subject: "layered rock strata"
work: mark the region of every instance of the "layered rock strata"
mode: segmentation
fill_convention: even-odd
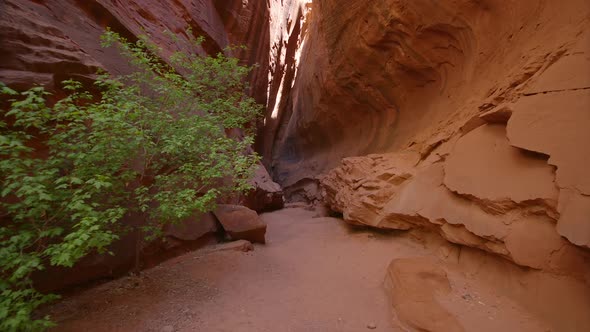
[[[280,66],[284,59],[271,52],[271,36],[275,47],[282,42],[282,29],[290,23],[289,15],[270,18],[272,13],[290,11],[298,6],[298,1],[242,1],[184,0],[172,1],[136,0],[128,1],[82,0],[2,0],[0,5],[0,81],[17,90],[26,89],[40,84],[60,97],[61,81],[72,78],[91,83],[98,68],[116,74],[126,74],[132,71],[127,60],[121,57],[116,49],[100,47],[100,36],[107,26],[132,42],[140,35],[146,35],[161,48],[162,59],[177,51],[214,55],[221,52],[240,58],[245,65],[254,66],[250,76],[250,94],[261,104],[267,104],[269,82],[274,76],[269,74],[271,66]],[[146,245],[137,243],[140,236],[131,233],[112,245],[113,256],[91,255],[82,260],[74,269],[68,271],[53,269],[37,278],[40,288],[54,289],[98,278],[118,275],[133,266],[138,245],[145,259],[143,266],[148,266],[170,252],[181,251],[201,245],[214,238],[219,226],[211,214],[195,217],[165,230],[166,241]],[[265,168],[260,165],[252,182],[255,188],[235,202],[263,211],[281,208],[283,204],[283,193],[279,185],[274,183]],[[188,41],[198,36],[204,37],[204,42],[198,47]],[[232,45],[245,45],[245,49],[225,49]],[[124,223],[135,223],[135,219],[131,217]],[[5,100],[0,100],[0,105],[4,105]]]

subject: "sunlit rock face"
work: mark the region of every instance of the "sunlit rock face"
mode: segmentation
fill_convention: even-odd
[[[424,1],[377,0],[373,1],[322,0],[308,4],[305,18],[295,59],[299,61],[293,82],[285,87],[282,96],[287,99],[275,113],[280,122],[274,138],[264,142],[272,145],[270,157],[275,179],[286,188],[322,173],[337,165],[343,157],[404,150],[410,146],[425,153],[441,141],[448,140],[462,125],[475,116],[518,100],[534,91],[530,90],[541,74],[547,72],[548,76],[535,91],[551,90],[551,79],[561,86],[555,89],[569,89],[587,87],[588,67],[584,53],[575,49],[583,47],[590,4],[577,0],[560,3],[553,1]],[[574,70],[571,75],[564,70]]]
[[[416,228],[437,232],[450,242],[480,249],[501,256],[519,265],[590,281],[590,148],[590,29],[590,4],[583,1],[418,1],[351,1],[347,7],[326,0],[314,5],[308,36],[313,42],[302,52],[310,61],[303,60],[293,94],[293,113],[274,157],[276,177],[287,187],[319,173],[325,202],[351,223],[386,229],[406,230]]]

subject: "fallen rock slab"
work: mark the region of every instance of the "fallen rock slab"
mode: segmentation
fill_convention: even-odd
[[[461,332],[465,331],[457,319],[446,309],[440,304],[436,298],[437,293],[446,294],[451,291],[451,286],[444,269],[437,264],[432,259],[424,258],[411,258],[407,259],[394,259],[388,267],[385,284],[391,299],[393,307],[398,319],[413,331],[446,332]]]
[[[506,137],[506,129],[504,125],[484,125],[474,130],[460,139],[447,160],[444,167],[445,175],[444,182],[447,187],[455,192],[474,196],[481,200],[521,202],[539,200],[544,202],[548,205],[556,206],[558,191],[554,184],[555,175],[552,167],[542,158],[536,158],[525,154],[519,149],[512,147]]]
[[[429,257],[415,257],[411,258],[394,259],[389,266],[385,282],[393,307],[395,315],[406,331],[433,332],[473,331],[484,332],[509,331],[531,332],[552,331],[550,325],[541,317],[530,312],[528,307],[522,305],[498,292],[495,285],[484,283],[480,280],[468,276],[458,266]]]
[[[556,228],[559,234],[567,238],[571,243],[588,248],[590,248],[590,196],[586,195],[582,195],[573,190],[567,189],[562,189],[560,193],[559,206],[559,211],[561,215]]]
[[[217,225],[214,217],[212,213],[206,213],[204,214],[196,214],[177,224],[167,224],[164,228],[164,234],[183,241],[194,241],[208,234],[217,232]]]
[[[265,243],[266,224],[261,220],[255,211],[243,206],[238,205],[220,204],[214,212],[214,214],[221,224],[226,233],[234,240],[246,240],[257,243]]]
[[[537,156],[515,151],[502,136],[496,135],[505,131],[502,125],[484,125],[461,137],[444,161],[416,167],[411,173],[398,166],[400,153],[378,159],[375,155],[344,159],[340,167],[331,170],[322,180],[325,202],[332,211],[342,212],[343,219],[350,224],[397,230],[424,229],[437,232],[448,241],[493,253],[523,266],[572,276],[584,280],[590,271],[588,263],[582,263],[590,258],[590,253],[567,242],[561,235],[567,235],[572,243],[584,246],[590,233],[585,232],[590,200],[567,200],[560,196],[560,207],[555,207],[557,191],[550,176],[551,167]],[[490,144],[482,144],[477,154],[479,158],[470,161],[463,150],[470,140],[478,137]],[[458,159],[462,159],[471,166],[463,171]],[[459,194],[445,186],[448,178],[451,188],[465,193]],[[559,217],[558,212],[562,214],[557,229],[560,233],[556,231],[555,222]],[[483,177],[490,175],[492,179],[481,179],[479,171]],[[517,179],[506,174],[519,174]],[[534,188],[527,184],[535,182]]]
[[[249,208],[258,212],[264,212],[276,210],[283,208],[284,204],[284,198],[283,191],[279,184],[273,181],[265,167],[260,163],[255,171],[251,184],[255,189],[250,190],[242,200],[242,204]]]

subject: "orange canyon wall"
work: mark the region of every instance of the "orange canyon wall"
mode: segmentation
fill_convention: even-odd
[[[280,106],[268,111],[264,144],[266,161],[277,181],[297,198],[318,199],[315,183],[321,182],[322,200],[352,223],[387,229],[428,229],[439,233],[450,242],[477,248],[502,256],[522,266],[576,276],[586,281],[590,279],[590,132],[590,3],[582,0],[507,1],[491,0],[404,1],[398,0],[355,1],[325,0],[305,4],[300,36],[292,61],[296,63],[292,82],[277,93]]]
[[[133,42],[140,35],[147,34],[161,49],[163,58],[178,50],[207,54],[216,54],[231,45],[245,45],[247,50],[230,51],[247,65],[256,65],[250,76],[250,94],[264,105],[268,100],[268,82],[273,79],[271,68],[280,67],[281,59],[273,56],[270,50],[279,48],[283,37],[281,31],[290,21],[291,7],[295,8],[291,1],[241,0],[218,1],[214,0],[120,0],[0,0],[0,80],[15,89],[25,89],[35,85],[42,85],[60,96],[61,81],[72,78],[90,83],[99,67],[115,74],[129,73],[132,69],[116,50],[100,48],[99,37],[107,26]],[[54,289],[102,277],[109,277],[125,271],[133,264],[137,235],[130,234],[113,244],[112,250],[116,255],[91,255],[82,260],[73,270],[51,269],[38,279],[43,288]],[[201,217],[197,217],[178,227],[165,230],[168,242],[143,249],[145,255],[169,255],[179,242],[188,241],[190,247],[206,242],[218,228],[211,214]],[[242,204],[259,211],[283,207],[282,189],[273,182],[264,167],[260,166],[253,180],[256,189],[243,199]],[[198,48],[190,44],[186,29],[190,27],[194,36],[203,36],[206,41]],[[177,36],[176,41],[169,38],[169,32]],[[276,18],[271,20],[271,8]],[[130,216],[126,222],[136,222]],[[4,217],[0,222],[11,222]]]
[[[98,67],[120,74],[130,70],[114,51],[101,49],[96,41],[106,25],[131,39],[147,31],[166,53],[187,48],[185,27],[207,38],[202,48],[190,51],[212,54],[231,44],[245,44],[249,50],[236,54],[247,64],[259,64],[251,76],[251,94],[267,106],[256,145],[275,180],[293,193],[293,197],[321,200],[349,222],[384,229],[425,229],[439,234],[452,243],[477,248],[509,260],[521,266],[590,282],[590,46],[590,3],[585,0],[320,0],[227,0],[113,1],[49,0],[28,1],[4,0],[0,4],[0,80],[20,89],[38,83],[57,89],[62,78],[90,79]],[[164,29],[179,35],[180,43],[174,43],[165,37]]]

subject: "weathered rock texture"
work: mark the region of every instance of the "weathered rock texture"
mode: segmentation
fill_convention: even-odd
[[[265,243],[266,225],[259,217],[256,212],[243,206],[237,205],[220,204],[214,212],[214,214],[227,234],[231,237],[232,240],[247,240],[251,242]]]
[[[330,167],[344,155],[356,155],[382,151],[388,152],[344,159],[321,179],[325,200],[334,211],[342,212],[348,222],[386,229],[425,228],[439,233],[450,242],[481,249],[506,258],[522,266],[573,276],[590,283],[590,150],[586,146],[590,140],[590,32],[590,3],[583,1],[406,1],[356,1],[335,11],[333,0],[314,4],[308,36],[315,43],[303,51],[309,58],[309,78],[302,75],[292,96],[295,107],[281,150],[297,158],[274,155],[279,178],[287,187]],[[310,140],[289,145],[291,138],[302,136]]]
[[[82,284],[99,279],[106,279],[120,276],[133,269],[140,268],[148,268],[177,255],[217,242],[216,236],[220,230],[218,223],[212,213],[202,214],[196,214],[180,223],[173,225],[167,225],[163,232],[163,238],[147,243],[143,241],[137,241],[143,237],[135,231],[126,234],[112,244],[109,249],[113,254],[90,254],[83,258],[71,268],[49,267],[33,276],[37,288],[46,291],[53,291],[63,289],[69,286]],[[139,249],[139,262],[136,255]]]
[[[280,67],[285,60],[276,56],[276,47],[282,47],[282,29],[291,24],[289,15],[277,15],[271,19],[271,13],[287,13],[298,6],[298,1],[232,0],[226,1],[204,0],[171,0],[167,1],[145,0],[118,1],[100,0],[1,0],[0,7],[0,80],[15,89],[25,89],[35,85],[42,85],[59,95],[62,80],[71,78],[90,83],[99,67],[117,75],[127,73],[132,70],[115,48],[101,48],[99,37],[107,26],[130,40],[136,40],[139,35],[146,34],[162,49],[163,58],[178,50],[206,54],[225,52],[238,57],[247,65],[256,65],[250,76],[250,93],[259,103],[266,104],[269,95],[268,82],[275,79],[271,72],[271,67]],[[46,274],[61,282],[56,283],[48,280],[47,288],[55,288],[96,278],[115,275],[133,265],[137,235],[131,234],[112,245],[114,256],[103,256],[99,255],[88,257],[66,276],[61,278],[63,270]],[[261,167],[257,171],[253,183],[256,188],[239,202],[259,211],[270,210],[283,207],[283,195],[280,186],[273,182],[265,169]],[[168,241],[155,248],[142,248],[142,252],[176,247],[187,242],[191,243],[216,231],[217,224],[209,218],[202,219],[194,218],[186,223],[167,229]],[[188,30],[189,26],[195,36],[203,36],[206,40],[197,48],[189,42]],[[246,50],[224,50],[231,45],[246,45]],[[271,36],[275,50],[271,52]],[[169,34],[176,36],[176,40],[171,39]]]
[[[264,166],[260,164],[255,171],[254,177],[251,181],[253,188],[249,191],[246,194],[241,200],[245,206],[257,212],[271,211],[283,208],[284,204],[284,197],[282,188],[275,182],[272,179]]]
[[[0,80],[15,89],[24,89],[36,85],[42,85],[51,90],[58,90],[63,80],[73,78],[84,81],[91,80],[99,67],[117,75],[132,71],[126,60],[113,48],[101,48],[99,38],[107,26],[130,40],[135,40],[138,35],[149,35],[152,41],[161,47],[163,58],[178,50],[203,54],[229,53],[242,59],[244,64],[255,66],[250,76],[250,93],[260,103],[274,107],[278,86],[291,81],[292,77],[284,77],[287,70],[293,70],[295,64],[291,61],[294,44],[287,55],[286,41],[291,34],[287,31],[300,26],[303,19],[301,0],[280,1],[276,0],[227,1],[197,0],[167,1],[137,0],[120,2],[102,0],[80,1],[72,0],[58,1],[54,0],[32,1],[5,0],[0,3]],[[265,187],[250,196],[245,202],[257,210],[267,210],[280,207],[278,191],[264,170],[258,170],[255,184],[262,183]],[[206,39],[200,47],[194,47],[189,41],[189,37],[201,36]],[[261,202],[252,203],[252,199],[269,193],[273,194],[264,198],[270,206],[261,206]],[[224,51],[230,45],[244,45],[246,49]],[[194,36],[188,36],[186,29],[190,27]],[[170,33],[177,37],[175,42],[169,37]],[[295,41],[299,35],[297,28]]]
[[[499,110],[502,104],[545,91],[553,91],[549,99],[573,89],[581,93],[587,88],[589,73],[587,58],[589,3],[583,0],[555,1],[491,1],[448,0],[444,1],[354,0],[327,0],[312,2],[300,35],[299,64],[293,83],[288,86],[288,99],[276,115],[282,120],[278,135],[268,144],[274,144],[272,162],[274,178],[285,188],[336,166],[342,157],[401,150],[413,145],[424,154],[439,142],[446,140],[471,118],[493,109]]]
[[[248,50],[236,53],[246,64],[259,64],[250,77],[252,95],[267,106],[256,147],[274,178],[296,199],[315,201],[319,174],[325,202],[349,222],[384,229],[424,229],[441,234],[448,241],[503,257],[521,266],[590,281],[590,140],[590,3],[586,0],[436,0],[273,0],[225,1],[203,0],[154,1],[4,0],[0,4],[0,79],[17,89],[40,83],[56,89],[64,78],[90,79],[98,67],[120,74],[131,70],[114,50],[103,50],[96,41],[106,25],[133,40],[139,33],[149,33],[166,54],[187,48],[185,27],[207,38],[201,48],[191,50],[202,54],[218,52],[230,44],[247,44]],[[275,205],[276,186],[261,173],[265,189],[258,193]],[[181,41],[173,44],[163,31],[173,32]]]
[[[547,273],[532,270],[527,271],[475,250],[454,250],[458,256],[451,255],[441,260],[430,257],[395,258],[389,265],[385,278],[385,283],[395,315],[402,327],[398,330],[439,332],[456,331],[479,331],[484,332],[507,331],[576,331],[588,324],[584,310],[588,303],[583,299],[587,292],[583,285],[569,278],[557,277]]]
[[[33,84],[43,84],[50,88],[59,86],[62,79],[73,77],[91,77],[99,67],[114,73],[124,73],[130,70],[128,63],[120,57],[115,49],[102,49],[99,43],[99,37],[107,26],[133,41],[138,35],[145,34],[161,47],[164,56],[178,50],[182,50],[206,54],[216,54],[231,44],[243,44],[255,50],[254,46],[266,47],[255,39],[258,32],[262,38],[267,25],[268,10],[262,1],[227,1],[215,8],[213,0],[195,1],[188,0],[176,1],[152,1],[148,0],[118,1],[93,0],[89,1],[64,0],[25,1],[7,0],[0,3],[0,46],[3,50],[0,60],[0,77],[7,85],[28,87]],[[261,72],[265,73],[268,66],[267,49],[243,55],[249,65],[260,61]],[[194,35],[206,37],[204,43],[196,48],[188,42],[187,30],[190,26]],[[254,87],[264,88],[266,80],[260,83],[256,72],[253,76]],[[173,41],[169,36],[171,32],[179,41]],[[247,35],[251,31],[256,33]]]
[[[438,302],[437,295],[445,295],[451,292],[451,285],[444,269],[431,260],[425,259],[399,259],[391,262],[387,272],[386,284],[390,291],[393,306],[396,310],[398,319],[410,325],[412,329],[434,332],[438,331],[461,332],[466,331],[457,319]]]
[[[419,152],[404,152],[344,159],[341,166],[328,173],[322,180],[326,201],[332,209],[343,213],[344,219],[352,223],[387,229],[425,228],[439,233],[450,242],[478,248],[507,258],[520,265],[575,276],[590,281],[590,252],[573,241],[585,235],[585,223],[574,224],[566,213],[560,212],[563,199],[574,208],[583,209],[569,189],[560,189],[554,183],[554,168],[547,164],[547,157],[521,150],[509,145],[504,125],[484,124],[465,135],[443,144],[426,159],[421,161]],[[574,229],[573,240],[560,227],[565,217],[565,225]],[[574,210],[573,220],[577,221],[589,215]]]

